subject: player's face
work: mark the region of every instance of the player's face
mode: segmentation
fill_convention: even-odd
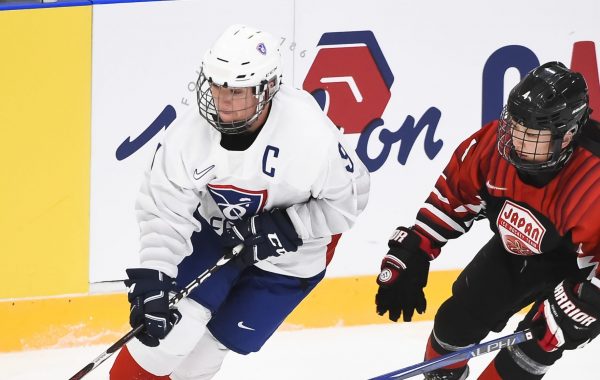
[[[550,131],[546,130],[539,130],[527,128],[523,125],[514,121],[510,121],[511,125],[511,131],[512,141],[515,151],[520,159],[531,162],[545,162],[551,158],[550,149],[551,149],[552,135]]]
[[[210,90],[214,99],[215,105],[221,120],[226,123],[249,120],[254,115],[258,101],[252,93],[252,88],[234,88],[224,87],[213,84],[211,84]]]

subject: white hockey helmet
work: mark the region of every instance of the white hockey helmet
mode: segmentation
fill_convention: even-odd
[[[282,59],[276,39],[269,34],[258,29],[243,25],[233,25],[228,28],[217,40],[204,56],[197,86],[197,99],[200,115],[210,124],[222,133],[229,134],[243,133],[258,117],[261,112],[278,90],[281,82],[282,72]],[[248,103],[254,110],[250,115],[242,120],[236,120],[232,122],[225,122],[220,118],[213,92],[217,87],[226,88],[252,88],[251,94],[256,100]]]

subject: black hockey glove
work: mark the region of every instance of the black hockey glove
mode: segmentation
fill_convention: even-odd
[[[537,311],[533,318],[532,328],[541,348],[549,352],[554,351],[560,347],[570,350],[582,347],[596,337],[600,332],[600,323],[598,319],[600,315],[600,289],[588,281],[576,284],[568,280],[563,280],[554,290],[553,294],[547,299],[536,304]]]
[[[375,300],[377,313],[383,316],[387,311],[389,319],[396,322],[399,318],[403,313],[403,320],[407,322],[411,320],[415,310],[421,315],[426,309],[426,301],[423,289],[427,283],[430,260],[439,254],[439,248],[433,248],[429,239],[411,229],[403,227],[398,227],[393,234],[388,243],[389,249],[381,264],[381,271],[377,279],[379,287]]]
[[[157,270],[137,268],[126,270],[129,279],[125,281],[125,285],[129,287],[128,299],[131,305],[130,316],[130,324],[134,329],[142,323],[145,328],[136,336],[145,346],[155,347],[159,345],[159,339],[163,339],[179,321],[182,318],[180,312],[176,309],[169,308],[169,291],[177,291],[175,281],[167,275]]]
[[[302,241],[295,230],[291,221],[285,210],[273,209],[241,221],[226,229],[222,236],[224,246],[229,249],[243,243],[246,248],[240,253],[239,257],[236,261],[244,266],[248,266],[265,259],[269,257],[278,256],[290,252],[294,252],[302,245]]]

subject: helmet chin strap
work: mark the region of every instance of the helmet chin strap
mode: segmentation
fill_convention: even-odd
[[[215,122],[218,126],[222,128],[220,131],[223,134],[233,135],[238,134],[247,133],[252,123],[247,123],[250,121],[246,120],[228,122],[224,122],[217,114]]]

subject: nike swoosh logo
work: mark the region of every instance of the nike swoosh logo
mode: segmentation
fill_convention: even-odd
[[[201,178],[216,166],[214,165],[212,165],[206,168],[201,171],[198,171],[198,169],[195,169],[193,174],[193,178],[196,180],[198,180]]]
[[[251,330],[249,331],[254,331],[256,330],[243,324],[243,321],[239,321],[241,322],[238,322],[237,326],[242,329]]]
[[[487,183],[486,181],[486,186],[490,189],[502,191],[504,191],[508,189],[503,187],[498,187],[491,184],[488,179]]]

